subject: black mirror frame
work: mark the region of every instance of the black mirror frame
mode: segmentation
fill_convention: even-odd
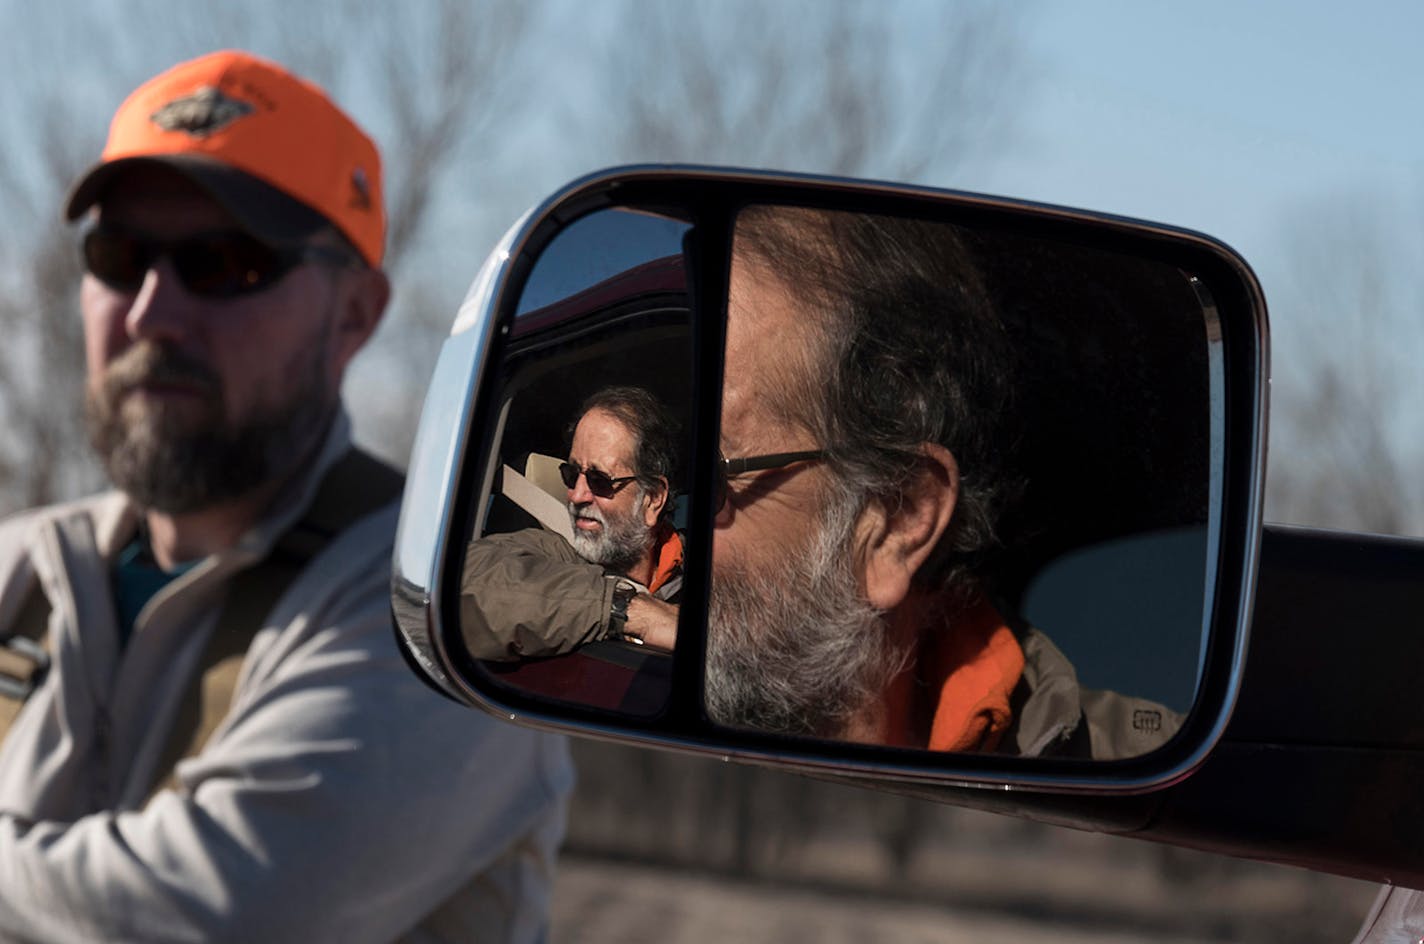
[[[1265,302],[1253,273],[1237,253],[1207,236],[1145,222],[993,197],[840,179],[701,167],[626,167],[597,173],[571,184],[517,222],[486,262],[464,303],[441,353],[413,451],[394,564],[393,611],[402,648],[429,683],[456,700],[534,727],[844,777],[1058,793],[1142,793],[1177,783],[1203,762],[1225,728],[1238,694],[1245,658],[1260,539],[1268,375],[1268,332]],[[796,203],[883,214],[905,212],[983,227],[997,227],[1157,259],[1195,273],[1207,285],[1221,332],[1224,392],[1219,537],[1209,639],[1197,702],[1185,727],[1165,748],[1140,758],[1109,762],[916,752],[729,730],[710,722],[701,710],[703,623],[686,615],[705,612],[711,545],[710,527],[692,533],[688,558],[704,562],[687,573],[684,619],[673,669],[673,695],[664,713],[651,719],[615,718],[598,710],[541,701],[501,683],[462,653],[453,614],[458,611],[458,570],[471,503],[492,471],[479,466],[490,453],[492,377],[525,279],[543,246],[574,219],[606,207],[662,208],[695,221],[702,268],[690,274],[694,291],[695,383],[702,390],[709,378],[720,388],[723,325],[733,217],[742,206],[754,203]],[[692,521],[710,521],[711,470],[716,451],[719,397],[702,396],[693,423]]]

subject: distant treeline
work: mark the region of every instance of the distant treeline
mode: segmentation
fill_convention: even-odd
[[[890,895],[960,907],[1038,915],[1069,923],[1112,928],[1149,939],[1161,932],[1194,933],[1216,941],[1349,941],[1374,893],[1366,883],[1117,837],[1077,831],[718,760],[576,739],[572,746],[580,777],[571,808],[565,852],[573,856],[633,861],[721,874],[732,880],[774,881],[854,894]]]

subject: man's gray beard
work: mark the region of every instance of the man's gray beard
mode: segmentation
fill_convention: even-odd
[[[572,545],[575,551],[588,562],[597,564],[614,573],[625,574],[633,568],[650,548],[652,540],[652,530],[645,525],[637,512],[642,505],[646,493],[636,485],[634,508],[627,516],[610,518],[594,503],[581,507],[568,503],[572,526],[576,516],[589,517],[600,522],[603,526],[598,534],[590,534],[574,526],[572,530]]]
[[[859,597],[852,563],[855,516],[838,509],[855,506],[832,501],[810,545],[801,556],[792,556],[778,573],[750,572],[735,562],[715,561],[709,606],[706,699],[708,714],[720,723],[780,733],[824,737],[842,736],[852,721],[874,700],[882,697],[893,676],[903,667],[908,654],[890,645],[883,612]]]
[[[290,468],[309,451],[335,405],[326,384],[320,345],[296,366],[301,385],[286,403],[260,411],[236,424],[227,423],[220,381],[207,367],[165,347],[146,342],[136,346],[109,366],[99,384],[86,390],[85,418],[91,444],[104,464],[111,481],[143,508],[170,514],[190,513],[242,496]],[[169,380],[201,386],[206,407],[196,420],[189,409],[174,412],[163,405],[124,399],[125,392],[144,382]]]

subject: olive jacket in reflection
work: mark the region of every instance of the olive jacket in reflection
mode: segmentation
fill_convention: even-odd
[[[38,583],[49,600],[51,669],[19,709],[0,749],[0,940],[352,942],[539,941],[547,935],[553,863],[573,774],[564,739],[517,728],[434,695],[405,665],[392,637],[389,591],[395,502],[351,524],[313,557],[288,586],[247,648],[228,712],[198,753],[165,772],[159,762],[179,700],[236,572],[261,559],[305,509],[326,469],[349,449],[349,422],[340,417],[312,468],[236,546],[199,562],[148,600],[126,645],[120,647],[107,563],[135,532],[137,511],[118,493],[24,513],[0,525],[0,631],[13,631],[18,604]],[[152,790],[170,772],[177,783]]]
[[[498,661],[560,655],[609,636],[614,590],[620,581],[637,583],[584,560],[562,536],[544,529],[530,528],[513,532],[488,535],[469,544],[462,574],[460,605],[461,633],[472,658]],[[647,591],[662,601],[678,603],[682,585],[682,536],[666,525],[655,553],[656,574]]]
[[[920,689],[929,694],[929,746],[932,750],[990,752],[1016,755],[1108,760],[1140,756],[1165,744],[1180,727],[1182,716],[1157,703],[1125,694],[1081,688],[1073,665],[1043,632],[1031,627],[1012,629],[990,603],[982,597],[947,620],[944,631],[925,635],[917,665]]]
[[[999,749],[1020,756],[1048,756],[1113,760],[1140,756],[1165,744],[1179,730],[1183,716],[1149,700],[1116,692],[1080,688],[1073,665],[1045,634],[1035,629],[1026,630],[1020,641],[1025,653],[1025,669],[1020,688],[1014,694],[1014,720]]]

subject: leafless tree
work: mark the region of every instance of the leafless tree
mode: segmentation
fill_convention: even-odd
[[[347,0],[321,4],[198,5],[170,0],[133,0],[120,8],[94,2],[84,16],[47,15],[17,0],[0,0],[10,31],[0,42],[9,62],[30,64],[17,70],[3,101],[4,144],[0,149],[0,205],[10,223],[11,237],[0,254],[0,325],[8,342],[0,352],[0,511],[56,499],[97,485],[100,476],[88,456],[78,408],[83,371],[76,297],[78,277],[74,232],[58,220],[65,189],[99,152],[109,115],[130,88],[169,65],[213,49],[238,46],[269,56],[318,81],[344,103],[376,103],[370,110],[353,109],[379,142],[386,166],[389,229],[387,266],[397,284],[397,299],[383,336],[400,338],[383,366],[411,390],[394,425],[408,428],[435,349],[434,327],[446,325],[451,311],[421,304],[422,291],[400,291],[410,253],[429,226],[434,200],[452,166],[484,166],[484,148],[471,148],[473,136],[515,104],[517,62],[537,5],[499,0],[434,0],[397,17],[385,5]],[[37,49],[83,49],[77,61],[39,60]],[[402,455],[403,442],[386,451]]]
[[[1280,280],[1272,315],[1275,350],[1267,515],[1271,520],[1394,534],[1424,534],[1424,491],[1418,471],[1424,452],[1417,411],[1424,400],[1424,376],[1418,319],[1424,298],[1413,264],[1424,249],[1424,234],[1405,208],[1386,204],[1365,192],[1324,197],[1298,211],[1287,225],[1290,268]]]
[[[4,422],[0,445],[0,495],[25,505],[44,501],[87,484],[92,475],[76,405],[83,374],[81,334],[74,293],[80,271],[72,237],[59,223],[60,196],[101,140],[103,126],[76,132],[59,107],[37,108],[29,128],[33,151],[28,176],[19,162],[0,162],[0,204],[15,227],[1,259],[5,291],[0,296],[0,330],[8,342],[0,349],[0,415]]]
[[[1024,9],[1003,4],[965,3],[916,5],[855,0],[834,4],[802,0],[676,4],[645,0],[626,0],[622,14],[631,27],[619,35],[611,75],[609,126],[623,160],[723,163],[912,181],[949,173],[967,159],[993,154],[1012,138],[1013,115],[1028,90],[1031,69],[1021,51],[1019,21]]]

